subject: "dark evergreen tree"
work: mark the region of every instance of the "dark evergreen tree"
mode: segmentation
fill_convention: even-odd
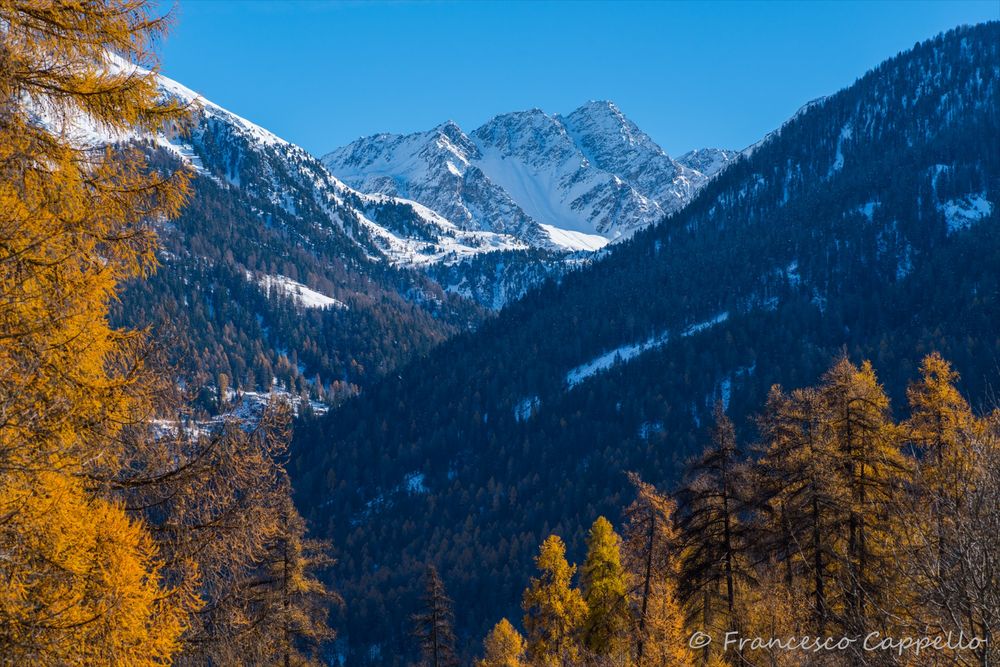
[[[715,629],[725,632],[736,629],[737,620],[735,613],[738,584],[752,579],[746,556],[748,548],[743,517],[751,505],[751,490],[748,484],[748,471],[744,454],[738,448],[733,424],[726,415],[721,404],[717,402],[711,443],[702,454],[689,464],[685,483],[676,494],[679,500],[679,528],[683,545],[680,569],[680,597],[688,608],[689,618],[698,618],[704,630]]]
[[[819,633],[825,635],[833,613],[831,597],[835,597],[835,568],[842,556],[842,546],[838,540],[842,533],[846,502],[844,491],[831,473],[835,466],[835,453],[821,395],[816,389],[800,389],[787,394],[775,385],[769,395],[765,412],[759,421],[764,444],[762,454],[757,466],[759,473],[757,490],[760,519],[753,528],[759,532],[757,547],[761,560],[770,559],[782,565],[785,584],[790,588],[797,585],[804,587],[811,609],[812,620]]]
[[[429,565],[425,572],[425,591],[420,601],[421,605],[420,611],[413,616],[414,636],[418,639],[423,663],[427,667],[456,667],[459,663],[455,653],[454,614],[451,600],[447,595],[444,585],[435,567]]]

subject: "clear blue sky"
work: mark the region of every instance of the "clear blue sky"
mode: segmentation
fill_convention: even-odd
[[[227,2],[220,0],[179,0],[175,26],[162,49],[163,72],[212,100],[318,155],[368,133],[423,131],[451,118],[469,132],[497,113],[536,107],[565,114],[589,99],[610,99],[673,156],[695,147],[743,148],[780,124],[806,101],[845,87],[874,65],[917,42],[956,25],[1000,18],[1000,0],[920,2],[653,2],[501,2]]]

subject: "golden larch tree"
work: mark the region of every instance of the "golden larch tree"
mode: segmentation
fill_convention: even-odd
[[[625,511],[624,538],[622,548],[624,564],[630,575],[630,598],[632,603],[634,627],[631,633],[636,667],[680,667],[693,664],[693,657],[688,647],[688,637],[684,625],[684,614],[677,597],[678,562],[677,551],[677,535],[673,523],[676,504],[670,497],[657,491],[653,486],[643,481],[634,472],[628,475],[636,490],[636,498]]]
[[[846,553],[838,584],[843,594],[843,624],[846,632],[860,634],[876,629],[885,631],[898,601],[896,594],[897,586],[891,575],[897,571],[895,559],[895,539],[899,532],[897,524],[901,519],[893,509],[897,506],[901,489],[909,475],[910,465],[900,451],[899,431],[889,417],[889,400],[870,363],[866,361],[859,367],[842,357],[824,375],[820,386],[826,421],[836,456],[831,473],[849,499],[846,515],[842,522],[845,527]]]
[[[146,1],[44,2],[5,0],[0,1],[0,368],[0,577],[0,654],[18,664],[162,664],[170,661],[197,601],[189,590],[174,590],[162,581],[157,547],[140,520],[130,518],[102,483],[120,468],[124,454],[121,429],[149,417],[139,334],[110,328],[107,307],[121,281],[146,273],[154,265],[153,221],[176,214],[186,194],[186,176],[149,170],[139,149],[83,146],[77,139],[82,125],[113,135],[155,130],[167,122],[181,122],[183,110],[160,99],[154,73],[121,63],[153,64],[148,47],[166,25]]]
[[[933,534],[928,541],[931,548],[943,553],[947,518],[939,505],[948,502],[948,496],[954,496],[955,504],[961,503],[959,496],[968,492],[972,473],[970,456],[973,443],[981,439],[983,424],[976,420],[968,403],[955,386],[959,378],[958,373],[937,352],[923,358],[920,368],[920,379],[911,383],[906,392],[910,408],[910,417],[903,425],[904,435],[920,449],[915,488],[924,492],[926,502],[916,504],[922,509],[918,517],[931,526],[924,530]],[[935,576],[942,576],[939,563]]]
[[[809,609],[811,626],[821,635],[826,635],[834,618],[843,617],[842,598],[836,582],[844,578],[838,573],[846,558],[846,522],[849,515],[850,499],[846,485],[840,482],[835,474],[839,460],[822,395],[814,388],[798,389],[786,394],[778,385],[770,390],[764,414],[759,419],[762,455],[757,463],[757,551],[781,570],[783,584],[787,592],[802,591]]]
[[[581,632],[587,613],[587,606],[579,590],[571,586],[576,567],[568,563],[565,556],[566,548],[560,537],[551,534],[543,543],[535,562],[540,576],[531,579],[529,587],[524,591],[522,606],[525,613],[523,621],[527,636],[529,659],[533,665],[550,666],[575,664],[579,660],[581,652]]]
[[[526,643],[523,637],[505,617],[497,623],[483,641],[484,657],[476,663],[478,667],[523,667],[527,664],[525,661]]]
[[[584,643],[588,651],[597,656],[607,657],[615,664],[621,664],[627,660],[630,646],[628,634],[633,625],[628,597],[629,585],[626,571],[622,564],[621,539],[607,519],[601,515],[592,525],[587,540],[588,552],[581,571],[581,585],[588,612],[584,622]]]

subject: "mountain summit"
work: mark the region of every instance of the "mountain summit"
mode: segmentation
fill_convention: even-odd
[[[725,163],[739,155],[735,152],[711,149],[692,153],[713,156],[686,164],[672,159],[611,101],[590,101],[564,117],[537,109],[498,115],[469,134],[451,120],[427,132],[404,135],[381,134],[363,138],[327,154],[322,161],[341,180],[364,193],[407,197],[431,208],[461,228],[512,235],[537,248],[559,251],[596,250],[615,240],[622,239],[682,208]]]

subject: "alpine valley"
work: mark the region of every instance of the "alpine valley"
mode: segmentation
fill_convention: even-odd
[[[0,665],[396,667],[905,667],[1000,664],[1000,18],[983,3],[942,4],[915,22],[907,4],[731,4],[609,3],[187,3],[184,15],[152,0],[0,3]],[[275,110],[280,123],[330,144],[315,155],[159,73],[162,60]],[[750,146],[701,146],[672,157],[613,102],[586,98],[633,86],[664,115],[634,116],[676,136],[743,137],[769,119]],[[571,98],[568,108],[501,112],[474,129],[449,120],[423,132],[374,134],[334,147],[377,117],[410,129],[481,111],[483,100],[553,99],[546,85]],[[787,119],[773,114],[775,83],[802,106]],[[862,73],[896,47],[958,23],[973,20],[920,42]],[[177,48],[161,43],[173,21],[189,21]],[[817,86],[854,82],[815,99]]]
[[[377,135],[333,152],[323,162],[260,127],[216,105],[174,81],[161,77],[162,94],[190,105],[194,119],[192,128],[154,137],[106,137],[84,126],[80,139],[91,143],[130,140],[144,141],[158,161],[188,163],[195,173],[191,199],[180,218],[161,228],[161,266],[152,279],[131,284],[117,311],[118,322],[153,327],[168,341],[179,373],[204,392],[202,406],[210,410],[219,385],[245,392],[274,388],[332,405],[456,333],[474,329],[488,316],[541,282],[587,264],[600,249],[625,238],[685,205],[737,153],[713,149],[693,151],[675,162],[610,102],[591,102],[564,118],[535,111],[499,115],[469,137],[452,123],[412,136]]]
[[[514,618],[537,545],[550,532],[564,536],[572,559],[582,556],[585,527],[599,513],[617,520],[629,491],[626,470],[668,486],[704,440],[714,402],[723,401],[744,439],[756,437],[755,420],[772,384],[807,385],[839,354],[872,359],[891,397],[899,401],[923,354],[940,350],[962,374],[962,389],[985,406],[1000,349],[993,316],[1000,307],[1000,243],[996,223],[1000,198],[1000,25],[993,23],[951,31],[887,61],[841,92],[810,102],[779,128],[742,152],[704,148],[672,159],[611,102],[589,102],[565,116],[534,110],[499,115],[468,134],[451,121],[423,133],[364,137],[319,159],[164,77],[161,92],[192,106],[192,127],[155,136],[107,137],[81,127],[81,141],[141,141],[158,164],[188,163],[194,174],[190,200],[180,217],[160,226],[160,268],[150,279],[129,283],[114,311],[117,323],[150,327],[165,344],[179,380],[192,389],[205,419],[229,408],[226,387],[259,402],[272,390],[291,396],[299,411],[290,465],[300,506],[317,532],[333,542],[338,562],[331,582],[344,597],[338,651],[350,664],[403,665],[415,655],[408,628],[425,564],[435,563],[455,600],[460,648],[468,657],[498,615]]]

